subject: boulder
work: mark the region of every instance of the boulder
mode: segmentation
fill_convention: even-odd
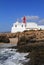
[[[10,41],[6,34],[3,35],[2,33],[0,36],[0,42],[7,43],[11,42]]]

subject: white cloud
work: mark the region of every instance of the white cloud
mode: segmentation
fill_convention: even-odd
[[[31,20],[32,22],[36,22],[38,24],[44,25],[44,19],[43,19],[38,16],[25,16],[26,18],[26,20]],[[23,16],[21,19],[23,20]]]
[[[40,24],[44,25],[44,19],[43,19],[39,21],[39,25]]]
[[[40,18],[37,16],[26,16],[27,20],[38,20]]]

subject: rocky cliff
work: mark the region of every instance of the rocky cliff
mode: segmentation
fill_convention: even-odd
[[[19,39],[18,44],[17,42],[18,51],[21,52],[29,52],[29,55],[26,57],[31,59],[30,60],[26,65],[42,65],[43,64],[44,65],[44,31],[38,30],[40,31],[25,31],[21,34],[22,35],[18,37]]]

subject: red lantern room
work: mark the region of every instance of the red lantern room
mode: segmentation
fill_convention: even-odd
[[[23,23],[27,24],[26,23],[26,17],[24,15],[23,19]]]

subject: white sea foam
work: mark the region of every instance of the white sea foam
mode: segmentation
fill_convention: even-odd
[[[27,53],[22,53],[16,52],[16,49],[0,49],[0,53],[1,51],[0,56],[0,65],[24,65],[22,64],[29,61],[30,60],[24,57],[27,55],[29,54]]]

